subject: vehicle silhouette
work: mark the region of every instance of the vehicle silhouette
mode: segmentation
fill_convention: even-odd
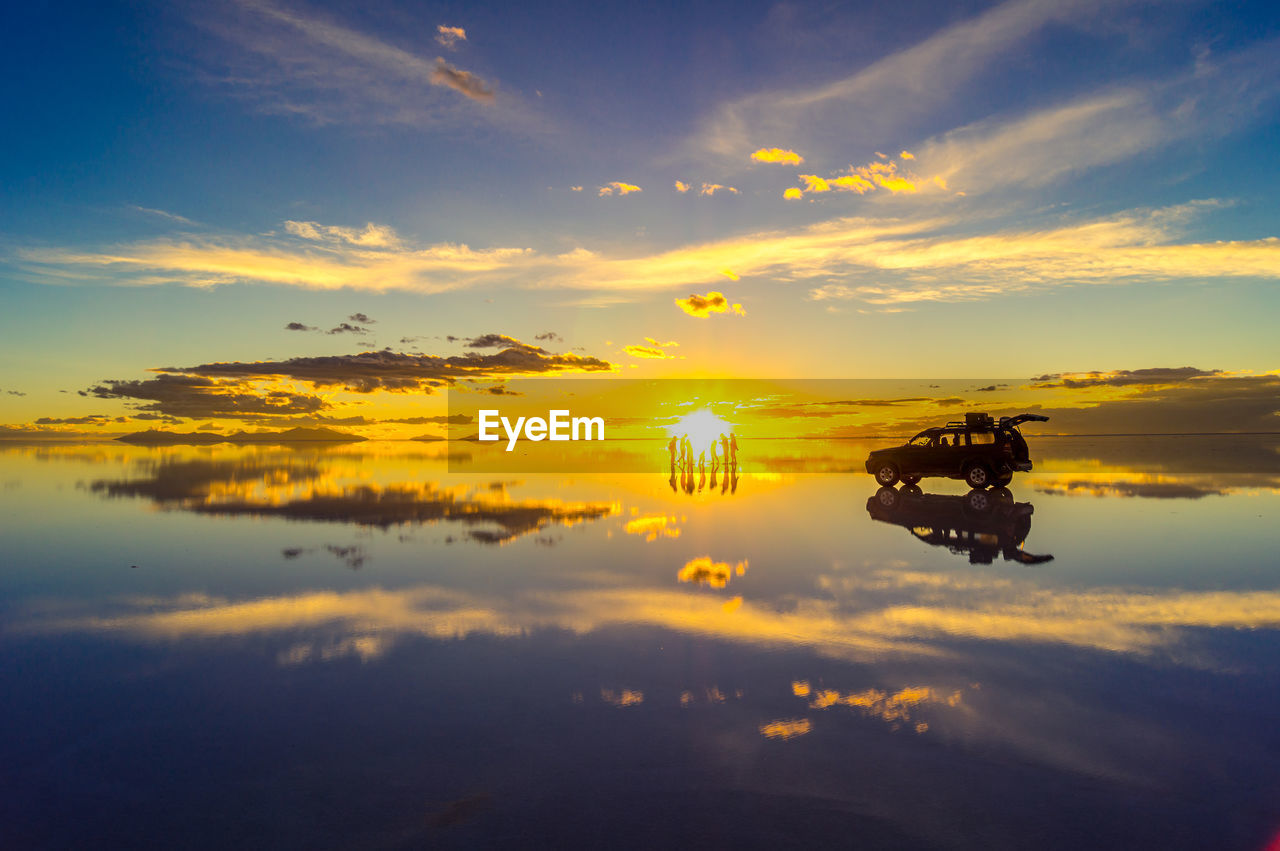
[[[1010,483],[1015,471],[1030,471],[1032,467],[1027,444],[1017,427],[1024,422],[1043,422],[1049,420],[1047,416],[1025,413],[1011,417],[1001,417],[998,422],[985,413],[967,413],[964,421],[924,430],[901,446],[871,451],[865,468],[883,486],[891,486],[901,481],[911,486],[927,475],[964,480],[971,488],[1002,487]]]
[[[883,487],[867,501],[868,514],[875,520],[905,527],[916,538],[932,546],[945,547],[955,554],[967,554],[971,564],[991,564],[999,554],[1006,560],[1029,565],[1039,564],[1053,560],[1053,555],[1035,555],[1020,549],[1030,531],[1033,506],[1029,503],[1017,503],[1007,489],[975,490],[961,496],[922,493],[918,486],[905,486],[900,489]]]

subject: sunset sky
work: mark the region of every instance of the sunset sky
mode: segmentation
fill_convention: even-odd
[[[1005,403],[1072,406],[1122,398],[1152,413],[1195,409],[1264,430],[1280,412],[1280,9],[1274,2],[1003,2],[593,4],[179,3],[18,4],[5,10],[0,59],[5,126],[0,148],[0,435],[332,424],[374,436],[418,434],[445,409],[438,389],[448,382],[542,376],[1012,379]]]

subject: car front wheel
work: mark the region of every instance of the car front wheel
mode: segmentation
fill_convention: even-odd
[[[884,463],[877,468],[875,474],[875,478],[880,485],[887,487],[894,485],[899,479],[899,471],[897,465],[890,463]]]
[[[985,488],[993,480],[990,472],[983,464],[974,464],[965,470],[965,481],[971,488],[976,489]]]

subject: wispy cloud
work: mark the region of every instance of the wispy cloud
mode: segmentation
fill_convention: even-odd
[[[443,58],[437,57],[435,67],[429,79],[432,84],[444,86],[451,88],[471,99],[483,103],[492,103],[495,95],[491,87],[473,73],[459,69],[446,62]]]
[[[794,138],[798,127],[813,133],[830,133],[830,138],[847,138],[852,127],[875,132],[910,115],[924,113],[948,99],[962,84],[972,79],[992,61],[1051,24],[1086,26],[1105,4],[1098,0],[1065,0],[1051,3],[1040,0],[1011,0],[970,19],[948,27],[905,50],[891,54],[854,73],[825,84],[808,88],[754,93],[722,105],[706,118],[691,141],[693,149],[728,158],[740,157],[742,151],[754,149],[754,140]]]
[[[240,0],[205,15],[200,22],[222,41],[218,50],[200,61],[207,81],[254,103],[266,112],[303,117],[317,123],[433,124],[459,118],[454,102],[438,93],[441,86],[457,91],[476,104],[487,105],[494,101],[493,87],[471,72],[457,69],[439,57],[429,58],[346,25],[329,16],[291,8],[264,0]],[[450,47],[466,36],[460,28],[444,27],[436,36],[452,39]]]

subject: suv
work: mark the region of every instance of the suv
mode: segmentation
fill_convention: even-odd
[[[1011,417],[1002,417],[997,421],[985,413],[967,413],[964,421],[924,430],[903,445],[871,452],[865,464],[866,470],[883,486],[891,486],[900,481],[912,486],[927,475],[966,480],[971,488],[1002,487],[1011,482],[1014,471],[1030,471],[1032,467],[1026,442],[1017,428],[1023,422],[1045,422],[1049,417],[1026,413]]]
[[[967,554],[971,564],[992,564],[997,556],[1027,565],[1041,564],[1053,560],[1053,556],[1028,553],[1022,547],[1030,532],[1033,507],[1030,503],[1015,503],[1011,496],[997,491],[973,490],[963,496],[941,495],[921,493],[919,487],[907,487],[900,490],[885,486],[867,501],[868,514],[875,520],[905,527],[916,538],[932,546],[944,547],[955,554]]]

